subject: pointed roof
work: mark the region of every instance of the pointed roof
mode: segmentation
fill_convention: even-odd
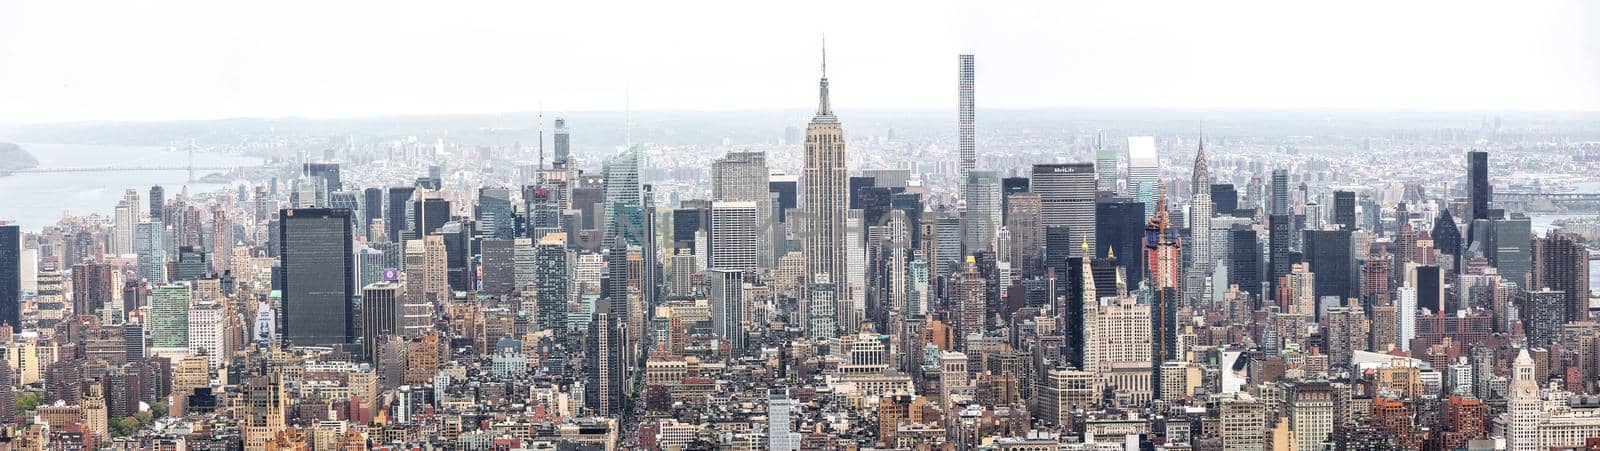
[[[1204,139],[1202,134],[1199,141],[1199,144],[1193,168],[1193,195],[1209,197],[1209,192],[1211,180],[1204,147]]]
[[[817,112],[813,122],[832,122],[835,118],[831,108],[829,92],[829,82],[826,73],[826,43],[824,34],[822,42],[821,76],[820,81],[819,103]]]
[[[1442,209],[1441,214],[1436,218],[1433,230],[1435,235],[1448,234],[1455,236],[1459,239],[1459,232],[1452,215],[1449,209]]]

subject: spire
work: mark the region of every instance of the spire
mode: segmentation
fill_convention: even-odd
[[[833,114],[830,103],[829,96],[829,84],[826,73],[826,40],[824,34],[822,40],[822,52],[821,69],[822,75],[820,81],[819,106],[816,115],[819,118],[832,118]]]
[[[1204,137],[1202,132],[1199,141],[1198,148],[1193,168],[1193,191],[1195,195],[1200,195],[1203,190],[1208,197],[1211,180],[1204,147]]]
[[[542,99],[539,103],[539,109],[537,121],[538,123],[538,168],[539,172],[538,177],[543,178],[544,162],[544,125],[542,111]]]

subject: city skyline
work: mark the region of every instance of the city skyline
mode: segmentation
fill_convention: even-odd
[[[0,74],[0,97],[29,108],[0,108],[0,124],[98,120],[190,120],[241,117],[352,117],[528,111],[721,110],[789,108],[806,103],[796,92],[805,63],[791,56],[814,48],[818,35],[833,35],[836,76],[852,82],[835,87],[844,109],[946,107],[957,95],[949,86],[950,54],[983,54],[985,89],[977,108],[1286,108],[1600,110],[1600,5],[1566,0],[1508,9],[1491,3],[1384,3],[1385,14],[1366,14],[1368,8],[1250,2],[1222,4],[1161,3],[1155,7],[1038,3],[1003,10],[889,3],[795,11],[727,3],[715,14],[636,3],[608,34],[562,21],[523,21],[546,16],[593,17],[601,12],[581,4],[498,4],[455,8],[296,3],[257,12],[196,3],[141,5],[102,4],[100,8],[64,10],[50,4],[14,5],[15,27],[0,27],[0,61],[27,69]],[[888,41],[881,34],[900,23],[923,23]],[[296,34],[278,33],[280,24],[295,24]],[[401,33],[407,23],[425,32]],[[852,13],[823,16],[831,8]]]
[[[1175,5],[1151,12],[1072,4],[963,9],[954,5],[802,5],[817,23],[778,21],[758,39],[682,44],[751,23],[719,21],[764,7],[729,4],[720,16],[656,5],[620,9],[617,22],[559,16],[585,7],[553,6],[550,30],[622,25],[607,43],[558,42],[487,79],[470,70],[525,29],[488,31],[519,16],[457,16],[513,8],[437,5],[418,27],[391,20],[417,10],[287,6],[255,15],[241,33],[284,16],[337,27],[364,40],[329,40],[313,26],[288,42],[235,52],[210,67],[224,78],[256,55],[310,44],[262,79],[314,66],[324,95],[313,102],[265,85],[236,85],[240,91],[318,111],[419,79],[480,82],[472,86],[416,85],[388,104],[447,111],[429,95],[458,93],[456,106],[481,105],[472,92],[497,92],[505,105],[526,101],[491,78],[537,68],[523,83],[541,84],[568,71],[594,77],[570,86],[573,99],[616,76],[562,54],[635,43],[638,12],[683,33],[657,38],[654,71],[627,74],[674,87],[667,93],[645,89],[645,105],[695,93],[688,105],[714,105],[753,87],[808,93],[810,116],[657,110],[636,122],[631,91],[621,121],[605,114],[422,115],[356,119],[161,121],[161,110],[138,113],[146,122],[84,122],[0,127],[0,171],[0,449],[405,449],[633,451],[1235,451],[1300,450],[1527,451],[1600,446],[1600,219],[1600,112],[1387,113],[1239,111],[1005,110],[983,102],[1055,102],[1082,88],[1105,98],[1256,102],[1285,89],[1290,103],[1331,96],[1425,100],[1466,87],[1465,103],[1548,102],[1528,87],[1586,101],[1594,81],[1555,80],[1590,70],[1515,72],[1574,48],[1529,44],[1530,35],[1455,36],[1443,30],[1598,7],[1554,3],[1525,8],[1403,6],[1388,16],[1349,6]],[[943,54],[956,65],[918,66],[925,52],[973,36],[1031,40],[1042,29],[1069,41],[1095,31],[1115,70],[1085,74],[1030,71],[1073,58],[1052,40]],[[387,38],[364,27],[388,19],[415,33],[391,44],[433,46],[445,59],[360,53],[349,64],[402,61],[396,76],[349,93],[339,87],[365,74],[326,55]],[[791,28],[841,26],[852,46],[830,79],[829,44],[790,52]],[[850,107],[923,92],[922,77],[942,79],[934,113]],[[1504,44],[1524,50],[1470,76],[1440,76],[1474,59],[1441,41],[1485,51]],[[202,84],[182,87],[167,113],[233,100]],[[96,110],[163,91],[156,83],[108,103],[49,102],[37,115]],[[859,31],[892,27],[871,12],[895,12],[922,29],[878,41]],[[158,46],[171,54],[262,44],[227,33],[195,47]],[[1148,79],[1147,44],[1177,69]],[[1150,88],[1133,96],[1092,83],[1095,76]],[[1306,36],[1351,25],[1378,25],[1370,34]],[[130,48],[170,37],[164,28],[117,43]],[[196,3],[177,16],[243,11]],[[21,45],[34,58],[66,43]],[[770,70],[816,76],[804,86]],[[889,41],[902,52],[863,59]],[[1274,41],[1251,33],[1276,29],[1292,33]],[[1041,12],[1084,12],[1067,23]],[[1147,20],[1167,36],[1125,26]],[[1210,89],[1219,79],[1252,89]],[[751,106],[790,97],[740,98]]]

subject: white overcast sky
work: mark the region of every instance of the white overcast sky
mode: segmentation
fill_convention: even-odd
[[[1600,2],[1590,1],[1069,2],[933,1],[611,1],[425,2],[303,1],[220,2],[0,0],[0,122],[199,119],[247,116],[335,117],[392,114],[535,111],[622,110],[628,98],[635,109],[810,108],[814,103],[821,34],[826,33],[835,108],[955,108],[957,53],[976,53],[979,108],[1066,107],[1208,107],[1600,110]]]

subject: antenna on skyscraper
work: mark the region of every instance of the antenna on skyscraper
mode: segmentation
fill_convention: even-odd
[[[542,177],[542,173],[545,168],[544,163],[544,138],[543,140],[544,124],[542,114],[542,99],[539,104],[537,119],[538,123],[538,163],[539,177]]]
[[[826,78],[826,36],[824,31],[821,37],[821,72],[822,78]]]

